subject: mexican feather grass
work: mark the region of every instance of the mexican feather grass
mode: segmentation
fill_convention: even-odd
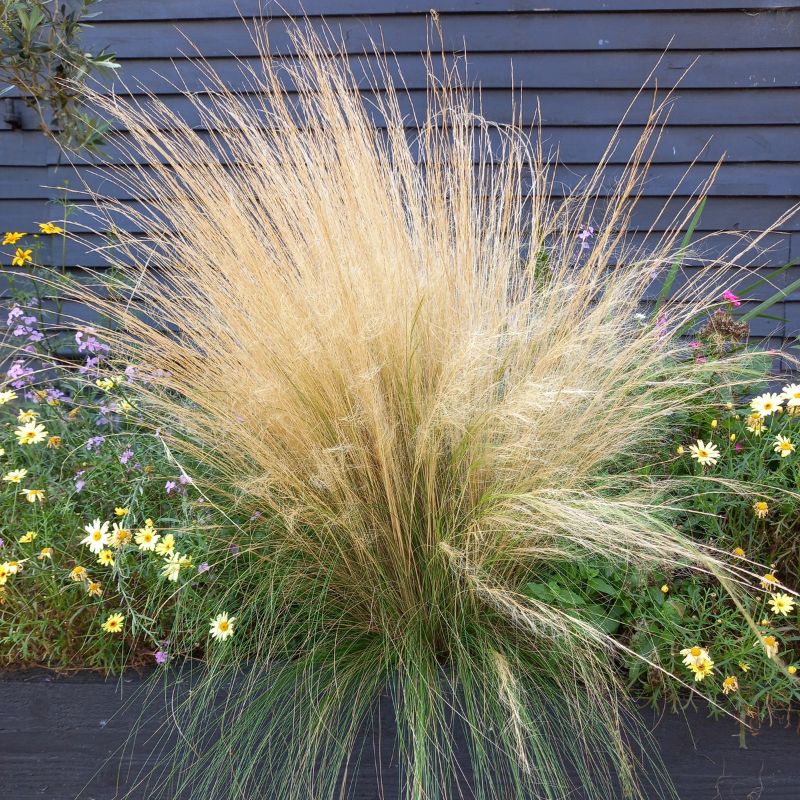
[[[206,65],[207,92],[185,95],[209,134],[203,137],[153,97],[140,102],[117,96],[92,98],[125,133],[115,143],[128,166],[102,168],[102,177],[145,201],[139,206],[94,195],[102,214],[143,236],[118,232],[113,247],[130,293],[126,300],[82,287],[78,294],[112,320],[104,333],[123,362],[138,366],[137,403],[179,461],[197,465],[198,488],[226,513],[260,516],[217,545],[222,560],[234,542],[240,551],[222,609],[237,616],[235,636],[210,650],[202,674],[175,704],[179,746],[161,787],[168,797],[318,799],[346,796],[359,759],[361,735],[383,692],[394,706],[402,798],[566,798],[577,785],[592,798],[669,796],[624,731],[632,729],[615,658],[622,646],[587,619],[523,595],[526,581],[548,581],[567,565],[595,559],[618,566],[682,566],[726,575],[726,566],[675,529],[676,486],[640,470],[648,453],[668,440],[677,413],[710,399],[710,386],[747,378],[747,361],[737,356],[708,365],[693,359],[679,335],[719,303],[713,269],[697,271],[652,318],[641,318],[655,281],[669,268],[695,204],[685,204],[647,251],[627,239],[666,108],[658,105],[613,188],[604,177],[616,136],[595,172],[564,199],[536,136],[483,119],[477,94],[462,85],[454,68],[431,57],[427,113],[419,120],[403,112],[404,93],[387,89],[364,101],[362,70],[298,29],[295,59],[264,57],[258,69],[241,66],[251,93],[235,97]],[[203,639],[209,618],[179,603],[175,638]],[[453,744],[457,728],[467,742],[472,775],[461,775]],[[371,81],[388,85],[393,63],[371,58]],[[589,223],[597,230],[587,249],[576,236]]]

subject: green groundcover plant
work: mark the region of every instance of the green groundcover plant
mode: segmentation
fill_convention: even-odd
[[[493,126],[475,112],[476,97],[431,61],[429,114],[410,122],[392,89],[377,94],[381,130],[356,90],[362,81],[343,57],[296,32],[297,60],[265,59],[246,76],[259,93],[234,97],[208,68],[209,92],[188,96],[211,135],[204,140],[154,98],[142,103],[97,95],[90,99],[127,132],[117,144],[133,156],[103,174],[145,201],[141,206],[93,195],[101,218],[127,221],[112,241],[116,270],[112,286],[33,276],[101,312],[104,322],[74,335],[74,346],[85,359],[54,398],[22,356],[8,370],[9,389],[27,400],[5,433],[8,465],[2,502],[12,503],[1,634],[13,652],[59,664],[62,652],[94,665],[203,656],[204,675],[174,704],[181,740],[152,794],[231,797],[331,798],[346,780],[363,725],[386,687],[394,700],[404,798],[562,797],[578,783],[590,798],[669,796],[664,779],[642,772],[627,747],[626,681],[662,695],[699,686],[744,713],[792,699],[796,620],[793,556],[764,542],[796,508],[794,385],[745,407],[771,364],[732,342],[736,322],[715,275],[758,246],[759,236],[695,275],[648,315],[644,310],[654,283],[670,271],[696,203],[682,210],[652,249],[635,248],[626,237],[664,110],[658,107],[613,190],[602,175],[616,138],[593,176],[567,197],[558,196],[540,148],[517,128]],[[57,330],[20,305],[9,323],[9,338],[26,337],[21,353]],[[467,791],[454,756],[451,727],[455,718],[464,730],[475,775]],[[61,644],[36,625],[40,608],[70,622]],[[21,270],[35,259],[18,240],[6,242]],[[372,79],[389,86],[390,67],[377,58]]]

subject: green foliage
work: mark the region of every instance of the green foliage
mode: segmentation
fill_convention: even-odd
[[[88,20],[98,14],[92,10],[100,0],[79,0],[69,3],[46,0],[3,0],[0,4],[0,78],[19,91],[23,101],[37,113],[42,131],[68,150],[97,152],[103,143],[107,125],[82,109],[79,96],[80,88],[94,70],[117,70],[119,66],[113,55],[104,49],[98,53],[85,52],[79,37]]]

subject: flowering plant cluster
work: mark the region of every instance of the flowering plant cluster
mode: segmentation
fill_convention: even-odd
[[[160,433],[146,427],[128,395],[134,381],[148,379],[132,369],[113,371],[107,361],[108,349],[89,328],[74,334],[76,360],[72,366],[42,369],[46,354],[38,334],[42,330],[36,300],[15,302],[7,311],[7,339],[16,343],[16,354],[7,366],[0,396],[0,507],[0,662],[6,665],[84,666],[116,670],[132,664],[165,664],[180,653],[201,654],[209,641],[224,641],[234,635],[237,617],[222,608],[233,610],[236,600],[223,598],[227,563],[239,556],[238,548],[225,546],[215,558],[211,532],[219,530],[213,509],[189,475],[168,458]],[[182,599],[194,615],[183,636],[175,631]]]
[[[800,383],[754,384],[749,390],[733,395],[721,382],[716,402],[698,404],[697,411],[675,420],[678,433],[671,453],[661,451],[642,471],[690,479],[692,513],[685,516],[680,527],[737,565],[739,587],[733,587],[737,601],[720,591],[715,579],[674,571],[645,577],[630,625],[632,649],[672,672],[683,675],[706,694],[722,693],[740,713],[753,717],[800,700],[800,621],[797,598],[800,587],[800,558],[797,547],[800,512],[800,464],[796,447],[800,439]],[[738,345],[746,334],[734,329],[738,324],[729,315],[723,325],[718,311],[702,331],[715,326],[718,334],[711,347],[708,337],[688,343],[694,358],[707,359]],[[629,664],[632,680],[655,699],[665,695],[676,701],[679,691],[657,672],[638,663]],[[756,497],[746,497],[738,488],[745,485],[757,489]],[[735,308],[742,303],[729,291],[724,298]]]

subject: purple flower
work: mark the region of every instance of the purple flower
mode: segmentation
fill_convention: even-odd
[[[4,546],[4,541],[1,537],[0,539],[0,548],[3,548]]]
[[[162,650],[158,650],[155,654],[155,658],[156,664],[161,665],[165,664],[168,659],[167,653]]]
[[[32,368],[25,366],[25,362],[21,359],[17,359],[12,364],[6,374],[11,381],[12,388],[17,389],[23,389],[27,384],[31,383],[30,376],[34,374],[34,370]]]
[[[87,352],[93,354],[106,353],[110,350],[110,346],[99,342],[94,336],[95,330],[88,327],[85,333],[80,331],[75,334],[75,340],[78,345],[78,352]],[[84,340],[84,334],[88,337]]]
[[[99,449],[105,441],[105,436],[94,436],[89,439],[85,444],[85,449],[88,451]]]
[[[79,367],[79,373],[83,375],[94,371],[95,375],[99,376],[100,372],[99,371],[100,358],[97,356],[88,356],[83,365]]]
[[[82,490],[85,486],[86,482],[82,479],[77,479],[75,482],[75,491],[78,493],[82,491]]]
[[[13,322],[15,318],[23,316],[24,312],[22,308],[17,304],[16,304],[10,309],[7,320],[7,325],[10,326]]]
[[[581,250],[589,249],[590,245],[588,241],[590,239],[594,236],[594,228],[590,226],[581,231],[576,237],[581,240]]]
[[[264,512],[258,511],[256,511],[251,515],[250,520],[251,521],[255,520],[262,516]]]
[[[199,565],[198,566],[197,570],[198,574],[202,574],[209,571],[210,569],[210,565],[206,562],[204,562]]]
[[[181,474],[179,478],[179,482],[181,486],[184,486],[193,484],[193,479],[185,474]]]
[[[239,554],[240,550],[239,546],[235,544],[231,544],[228,549],[231,554],[235,556]]]
[[[120,455],[119,460],[122,465],[127,465],[128,461],[134,456],[134,450],[127,449]]]
[[[165,484],[165,490],[168,495],[176,489],[177,485],[174,481],[168,480]]]
[[[125,367],[124,373],[126,376],[128,383],[133,383],[136,379],[137,375],[137,371],[136,367],[132,366]]]

